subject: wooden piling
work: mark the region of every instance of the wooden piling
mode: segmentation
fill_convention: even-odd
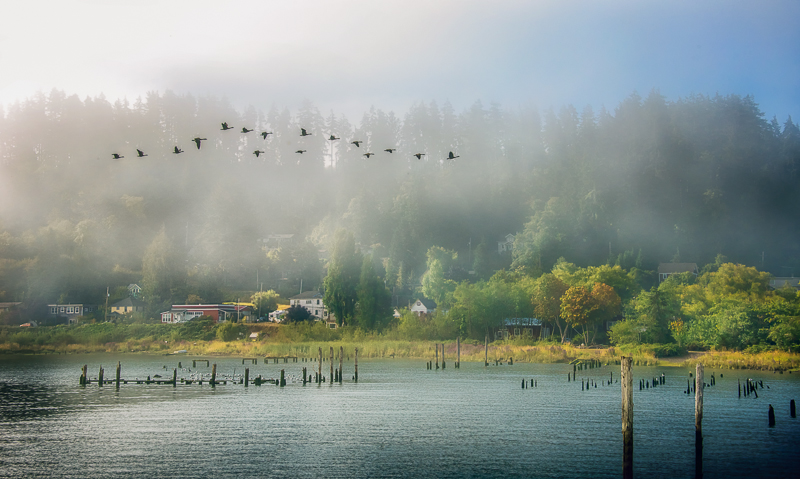
[[[244,379],[244,385],[245,387],[249,387],[249,368],[245,368]]]
[[[704,374],[704,367],[702,363],[698,363],[696,367],[695,390],[695,419],[696,441],[696,477],[702,477],[702,468],[703,458],[702,453],[703,445],[702,428],[703,406]]]
[[[455,368],[460,369],[460,337],[457,337],[457,357],[455,365]]]
[[[768,415],[769,427],[774,427],[775,425],[775,415],[774,410],[772,405],[770,403],[768,411]]]
[[[488,367],[489,363],[488,362],[488,333],[485,337],[485,367]]]
[[[355,348],[354,363],[355,370],[354,375],[354,379],[356,383],[358,380],[358,348]]]
[[[210,383],[212,387],[215,386],[216,382],[216,363],[214,363],[212,367],[211,383],[210,381]]]
[[[172,381],[173,387],[176,387],[177,385],[177,368],[174,368],[173,371],[173,376]]]
[[[445,359],[445,347],[444,343],[441,344],[442,352],[442,369],[445,369],[446,364]]]
[[[333,383],[334,375],[334,350],[332,346],[330,348],[330,376],[329,376],[331,385]]]
[[[118,390],[120,386],[121,376],[121,364],[119,361],[118,364],[116,368],[116,374],[115,379],[116,383],[116,387]]]
[[[321,346],[319,349],[318,369],[317,382],[317,384],[321,383],[321,375],[322,359],[323,359]]]
[[[80,385],[86,386],[85,385],[87,384],[88,376],[88,366],[84,365],[82,369],[82,373],[80,381]]]
[[[285,370],[283,369],[281,369],[280,380],[280,387],[284,387],[286,383],[285,378]]]
[[[341,384],[342,380],[343,360],[343,346],[340,346],[339,359],[339,381]]]
[[[796,408],[795,401],[796,400],[792,399],[790,401],[790,417],[792,418],[796,418]]]
[[[103,386],[104,378],[104,370],[101,365],[99,370],[98,379],[98,384],[101,388]]]
[[[434,344],[435,348],[435,360],[436,370],[440,369],[439,368],[438,349],[438,343],[436,343]]]
[[[632,361],[632,357],[622,357],[621,366],[621,373],[622,413],[623,454],[623,479],[633,479],[633,386],[632,388],[633,381],[631,369]]]

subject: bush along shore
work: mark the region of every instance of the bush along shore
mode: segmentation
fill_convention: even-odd
[[[443,344],[447,361],[455,361],[457,348],[456,340],[404,339],[392,334],[366,333],[358,329],[346,328],[331,330],[319,325],[302,324],[290,325],[224,323],[219,325],[198,323],[181,325],[97,323],[84,325],[34,328],[0,327],[0,353],[17,354],[141,353],[170,354],[184,350],[191,356],[291,357],[318,357],[320,347],[326,357],[331,346],[336,350],[343,346],[346,356],[352,357],[357,347],[361,358],[401,358],[430,360],[434,358],[437,345]],[[690,352],[671,344],[583,348],[547,341],[513,340],[490,342],[487,355],[484,342],[472,340],[461,341],[461,360],[465,362],[508,361],[534,363],[569,363],[577,361],[595,360],[602,364],[617,364],[622,356],[632,357],[634,365],[651,366],[662,365],[690,367],[700,362],[707,367],[722,369],[753,369],[775,371],[798,370],[800,366],[800,354],[777,350],[755,351],[704,351]]]

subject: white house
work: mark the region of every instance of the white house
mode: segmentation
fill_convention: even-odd
[[[312,316],[325,322],[329,328],[334,329],[337,327],[336,321],[334,315],[328,311],[327,307],[324,304],[322,292],[314,291],[311,291],[302,293],[290,298],[290,306],[301,306],[308,310]]]
[[[672,275],[686,272],[690,272],[696,276],[698,275],[698,268],[696,263],[660,263],[658,269],[659,284]]]
[[[431,314],[435,311],[437,306],[434,301],[426,298],[419,298],[410,306],[410,311],[420,316],[424,315]]]
[[[511,234],[507,234],[504,239],[498,241],[498,254],[501,254],[512,251],[515,238],[515,235]]]

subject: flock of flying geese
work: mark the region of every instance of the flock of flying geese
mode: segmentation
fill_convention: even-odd
[[[201,142],[207,140],[207,138],[196,137],[191,140],[195,143],[198,150],[201,148]],[[229,126],[227,122],[221,122],[221,131],[225,131],[235,129]],[[312,136],[305,128],[300,128],[301,131],[299,137]],[[269,135],[274,133],[273,132],[262,131],[259,134],[265,141]],[[359,148],[364,140],[354,140],[349,143]],[[451,150],[446,160],[453,160],[460,157],[454,154]],[[118,153],[112,153],[112,158],[116,160],[126,158]],[[172,154],[180,154],[185,152],[175,145]],[[149,156],[139,149],[136,149],[138,158]],[[241,133],[246,134],[255,131],[242,126]],[[253,153],[257,158],[266,151],[256,149]],[[420,161],[422,156],[426,156],[426,153],[416,153],[412,155]],[[393,153],[398,148],[385,148],[383,152]],[[371,152],[367,152],[362,155],[368,159],[376,153]],[[328,140],[331,141],[342,139],[331,134]],[[300,149],[294,153],[303,154],[308,150]]]

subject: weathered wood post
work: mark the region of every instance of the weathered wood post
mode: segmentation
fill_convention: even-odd
[[[354,377],[356,383],[358,380],[358,348],[355,348],[355,353],[354,357],[355,365],[354,363],[355,368],[355,372]]]
[[[118,390],[120,386],[121,376],[121,364],[119,361],[116,370],[116,374],[115,379],[116,383],[116,387]]]
[[[772,405],[770,403],[769,407],[768,414],[769,427],[774,427],[775,425],[775,415],[774,410]]]
[[[244,385],[245,387],[249,387],[249,368],[245,368],[244,379]]]
[[[332,346],[330,348],[330,381],[331,385],[333,383],[334,375],[334,364],[333,366],[334,360],[334,350]]]
[[[622,423],[623,445],[623,479],[633,479],[633,386],[632,388],[633,381],[631,369],[632,361],[632,357],[623,357],[621,363],[621,380],[620,378],[622,397]]]
[[[82,373],[79,384],[83,386],[87,385],[88,371],[88,366],[84,365],[82,369]]]
[[[437,371],[439,369],[438,350],[438,343],[434,343],[435,349],[435,367]]]
[[[286,383],[285,378],[285,370],[283,369],[281,369],[280,380],[280,387],[284,387]]]
[[[461,336],[457,337],[457,357],[455,367],[459,369],[460,369],[460,337]]]
[[[104,378],[104,370],[101,365],[99,370],[98,379],[98,384],[101,388],[103,386]]]
[[[321,372],[323,355],[322,354],[322,350],[320,346],[319,349],[318,368],[317,383],[321,383]]]
[[[444,343],[441,344],[442,350],[442,369],[445,369],[446,364],[445,359],[445,347]]]
[[[173,376],[172,381],[173,387],[176,387],[177,385],[177,368],[174,368],[173,371]]]
[[[698,363],[696,367],[695,390],[695,418],[696,440],[696,477],[702,477],[703,449],[702,425],[703,409],[704,370],[703,363]]]
[[[192,367],[195,368],[196,368],[196,360],[192,360]]]
[[[211,383],[210,381],[210,383],[212,387],[215,386],[216,382],[216,363],[214,363],[212,367]]]
[[[339,359],[339,381],[341,384],[342,380],[343,360],[343,346],[340,346]]]
[[[792,399],[790,401],[790,417],[792,418],[796,418],[796,406],[795,401],[796,400]]]
[[[488,362],[488,333],[485,337],[485,367],[488,367],[489,363]]]

